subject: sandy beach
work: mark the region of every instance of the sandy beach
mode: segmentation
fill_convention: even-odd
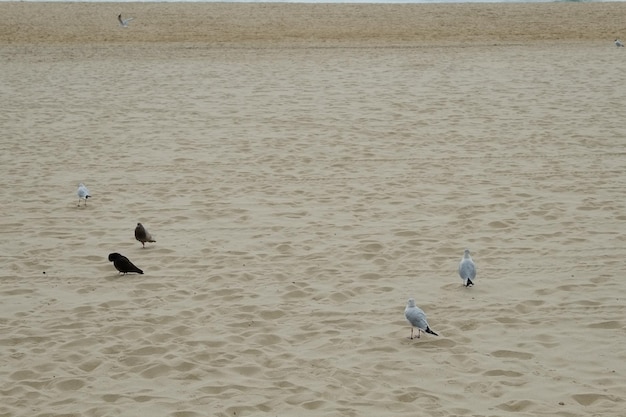
[[[623,416],[626,403],[626,168],[625,83],[626,48],[614,47],[614,38],[626,39],[626,3],[401,5],[109,3],[14,3],[0,3],[0,216],[0,417],[138,416],[199,417],[290,416],[557,416],[562,417]],[[427,313],[430,327],[440,335],[411,340],[403,309],[409,296]],[[479,271],[474,287],[464,288],[456,270],[465,248],[470,248]],[[125,255],[146,273],[119,275],[106,256],[113,251]],[[157,240],[143,248],[132,233],[140,221]],[[77,185],[84,182],[93,196],[78,207]],[[126,29],[117,24],[117,14],[135,18]]]

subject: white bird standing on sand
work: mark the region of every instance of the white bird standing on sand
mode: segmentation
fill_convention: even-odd
[[[618,47],[624,47],[624,45],[621,40],[617,39],[616,38],[614,42],[617,48]]]
[[[407,320],[411,325],[411,334],[410,339],[414,339],[414,328],[418,328],[418,333],[417,338],[420,338],[421,331],[437,336],[439,335],[431,330],[428,324],[426,319],[426,315],[423,310],[416,306],[414,298],[410,298],[407,303],[405,310],[405,316]]]
[[[130,22],[131,21],[135,19],[132,17],[126,19],[122,19],[122,15],[120,13],[118,16],[118,20],[121,26],[125,28],[129,26],[128,25]]]
[[[80,183],[77,190],[77,194],[79,198],[78,205],[78,207],[80,207],[80,203],[84,198],[85,202],[86,207],[87,199],[91,197],[89,191],[86,186],[82,183]]]
[[[468,287],[474,285],[473,281],[476,276],[476,268],[470,253],[469,249],[465,249],[463,257],[459,263],[458,272],[460,276],[463,281],[464,286]]]

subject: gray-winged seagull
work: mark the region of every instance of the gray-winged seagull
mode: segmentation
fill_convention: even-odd
[[[78,201],[78,205],[80,208],[80,204],[81,200],[85,200],[85,205],[86,207],[87,199],[91,197],[89,191],[86,186],[82,183],[80,183],[77,190],[77,194],[79,199]]]
[[[130,22],[131,21],[135,19],[132,17],[126,19],[122,19],[122,15],[120,13],[118,16],[118,20],[121,26],[125,28],[129,26],[128,25]]]
[[[420,338],[421,331],[437,336],[439,335],[431,330],[428,324],[426,319],[426,315],[423,310],[416,306],[414,298],[410,298],[407,302],[405,310],[405,316],[407,320],[411,325],[411,334],[410,339],[414,339],[414,328],[418,328],[418,333],[417,338]]]
[[[473,281],[476,276],[476,268],[470,253],[469,249],[465,249],[463,257],[459,263],[458,272],[460,276],[463,281],[463,284],[467,287],[474,285]]]

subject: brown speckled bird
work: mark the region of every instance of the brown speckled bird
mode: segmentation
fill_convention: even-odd
[[[153,239],[151,235],[145,228],[141,223],[137,223],[137,225],[134,232],[136,240],[137,240],[142,243],[142,247],[145,247],[145,243],[148,242],[154,243],[157,241]]]

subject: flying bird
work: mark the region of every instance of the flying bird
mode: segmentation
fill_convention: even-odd
[[[118,16],[118,20],[121,26],[121,27],[126,28],[128,27],[128,24],[135,18],[131,17],[126,19],[122,19],[122,15],[120,13]]]
[[[144,272],[136,266],[126,257],[118,253],[110,253],[108,257],[108,261],[113,262],[113,264],[118,271],[123,274],[130,273],[134,273],[143,274]]]
[[[87,199],[91,197],[89,191],[86,186],[82,183],[80,183],[77,190],[77,194],[79,199],[78,202],[78,207],[80,207],[80,204],[81,200],[85,200],[85,205],[86,207]]]
[[[470,253],[469,249],[465,249],[464,254],[459,264],[458,271],[459,275],[463,281],[464,286],[468,287],[474,285],[473,281],[476,276],[476,268]]]
[[[141,223],[137,223],[137,225],[134,231],[135,236],[136,240],[137,240],[142,243],[142,247],[145,247],[145,242],[149,242],[153,243],[157,241],[153,239],[151,235],[145,228]]]
[[[439,335],[431,330],[428,324],[426,319],[426,315],[423,310],[416,306],[414,298],[410,298],[407,303],[405,310],[405,316],[407,320],[411,325],[411,334],[410,339],[414,339],[414,328],[418,328],[418,333],[417,338],[420,338],[421,331],[437,336]]]
[[[617,39],[616,38],[614,42],[617,48],[618,47],[624,47],[624,45],[621,40]]]

